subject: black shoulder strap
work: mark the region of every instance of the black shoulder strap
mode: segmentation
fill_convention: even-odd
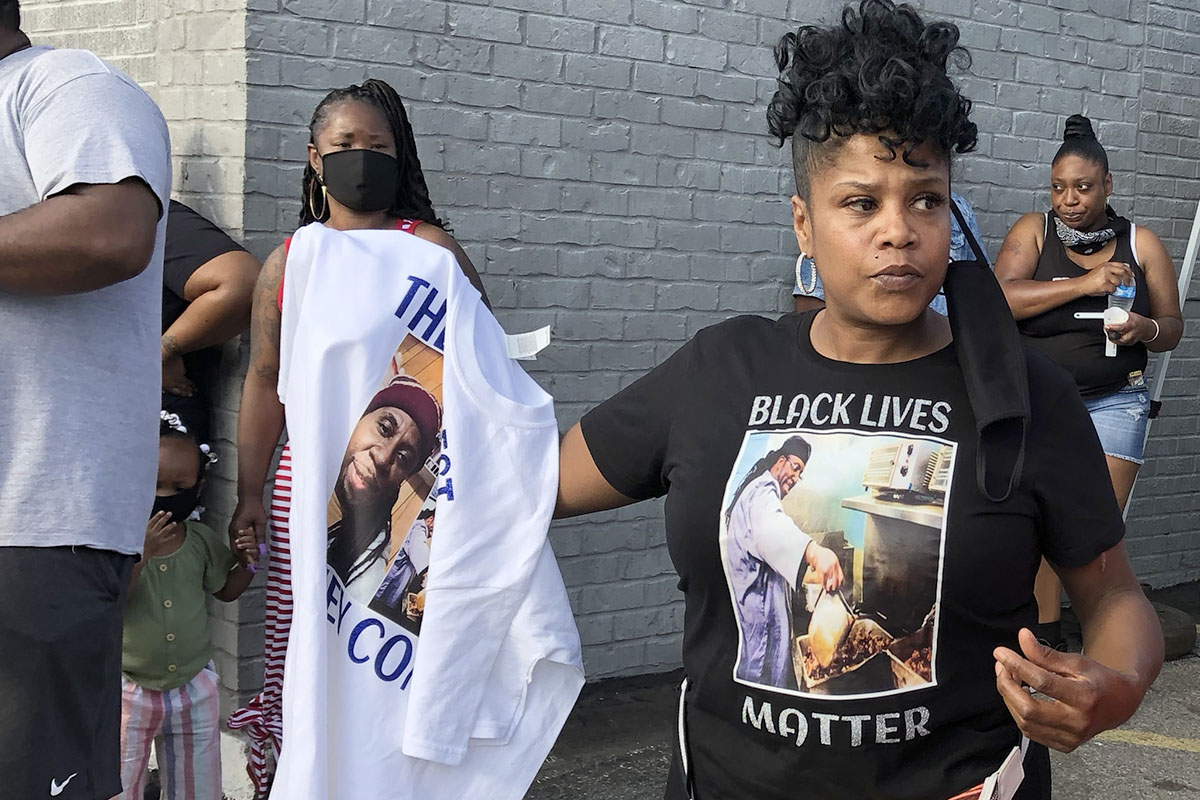
[[[978,241],[976,240],[956,202],[952,198],[950,203],[952,212],[973,253],[975,254],[976,260],[984,263],[988,263],[987,257]]]

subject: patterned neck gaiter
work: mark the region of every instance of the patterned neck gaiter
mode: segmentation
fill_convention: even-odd
[[[1077,230],[1068,226],[1055,214],[1054,219],[1057,236],[1065,246],[1082,255],[1089,255],[1099,251],[1106,243],[1129,229],[1129,221],[1125,218],[1117,216],[1110,206],[1106,210],[1109,221],[1109,225],[1097,231],[1087,232]]]

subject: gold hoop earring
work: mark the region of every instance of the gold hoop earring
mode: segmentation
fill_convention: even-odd
[[[815,261],[808,257],[806,253],[801,252],[797,259],[795,268],[796,274],[796,284],[804,295],[811,295],[815,292],[818,280],[817,267]],[[805,260],[808,260],[811,266],[811,281],[806,285],[804,278],[803,264]]]
[[[327,189],[318,176],[314,176],[313,181],[311,185],[308,199],[310,212],[316,221],[323,222],[328,213]],[[316,194],[315,190],[318,185],[320,186],[322,201],[322,210],[319,215],[316,210],[315,198]]]

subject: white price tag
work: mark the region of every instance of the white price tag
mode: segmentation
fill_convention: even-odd
[[[517,334],[506,334],[505,340],[508,357],[517,360],[536,360],[536,354],[549,345],[551,338],[551,326],[545,326],[539,329]]]
[[[1023,760],[1025,747],[1023,742],[1022,746],[1014,747],[998,771],[989,776],[983,785],[980,800],[1011,800],[1024,779]]]

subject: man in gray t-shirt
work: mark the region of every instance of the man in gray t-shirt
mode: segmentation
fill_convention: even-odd
[[[134,82],[89,52],[34,47],[19,28],[18,0],[0,0],[0,537],[0,779],[5,797],[107,798],[119,793],[121,610],[130,568],[142,546],[156,483],[160,356],[161,265],[170,177],[169,140],[165,122],[153,102]]]

